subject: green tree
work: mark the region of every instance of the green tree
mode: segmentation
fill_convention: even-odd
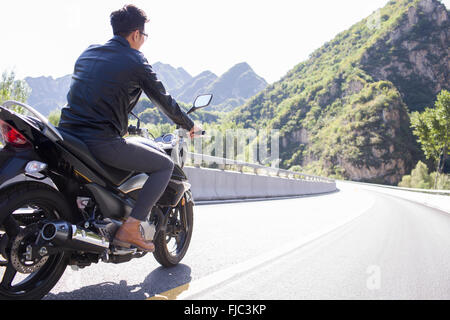
[[[438,96],[434,108],[426,108],[422,113],[414,112],[411,117],[411,122],[414,134],[418,137],[418,141],[421,145],[427,159],[435,161],[437,170],[437,174],[434,182],[434,186],[436,189],[439,176],[442,172],[443,166],[449,155],[450,136],[449,132],[450,124],[450,92],[446,90],[442,90]]]
[[[1,76],[0,83],[0,104],[8,100],[13,100],[25,103],[27,100],[31,92],[30,88],[24,80],[15,80],[16,76],[14,71],[4,71]],[[24,112],[23,108],[18,106],[13,106],[12,110],[19,113],[23,113]]]
[[[443,190],[450,190],[450,176],[445,174],[438,175],[437,172],[434,172],[430,174],[430,177],[431,181],[435,181],[437,178],[437,184],[436,189]]]
[[[419,161],[416,167],[411,173],[411,187],[415,188],[424,189],[430,189],[431,187],[431,179],[429,174],[427,165],[423,162]]]
[[[412,170],[411,175],[407,175],[403,176],[402,181],[397,185],[400,187],[409,188],[426,189],[430,189],[434,182],[437,180],[436,189],[446,190],[450,189],[450,179],[448,175],[438,175],[436,171],[430,174],[428,168],[426,164],[420,161],[419,161],[414,169]]]
[[[398,185],[399,187],[408,188],[412,188],[411,181],[411,175],[407,175],[403,176],[403,177],[401,181]]]
[[[59,125],[59,123],[61,115],[61,110],[56,109],[52,111],[51,112],[48,117],[49,122],[53,124],[55,127]]]

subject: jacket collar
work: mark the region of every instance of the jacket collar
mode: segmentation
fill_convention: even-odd
[[[124,38],[118,35],[116,35],[108,42],[112,42],[114,41],[119,43],[123,46],[131,48],[131,47],[128,41]]]

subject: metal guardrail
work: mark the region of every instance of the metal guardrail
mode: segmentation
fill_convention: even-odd
[[[254,174],[258,175],[263,172],[269,176],[274,176],[291,179],[295,179],[308,181],[330,183],[335,183],[335,180],[329,178],[310,175],[298,172],[291,171],[272,167],[267,167],[259,164],[249,163],[242,161],[223,158],[207,155],[195,153],[188,152],[188,158],[194,159],[194,167],[201,168],[200,163],[204,162],[208,164],[217,164],[221,170],[225,170],[226,165],[235,166],[239,169],[237,171],[242,173],[244,167],[252,169]]]

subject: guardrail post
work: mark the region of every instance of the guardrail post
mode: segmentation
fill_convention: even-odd
[[[202,154],[190,153],[194,159],[194,167],[201,168],[201,163],[216,163],[221,171],[225,171],[227,165],[236,167],[236,169],[230,168],[236,170],[239,172],[244,173],[244,167],[251,169],[255,175],[261,175],[261,171],[264,170],[264,174],[268,176],[284,177],[288,179],[294,179],[313,182],[328,183],[334,183],[335,179],[332,179],[304,174],[297,172],[292,171],[284,170],[274,167],[268,167],[252,163],[247,163],[240,161],[212,156]]]

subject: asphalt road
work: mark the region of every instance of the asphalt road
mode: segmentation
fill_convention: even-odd
[[[119,265],[101,263],[78,271],[69,268],[56,286],[44,299],[218,299],[222,300],[241,299],[450,299],[450,214],[412,202],[362,188],[356,185],[338,184],[339,192],[326,195],[291,199],[206,205],[195,206],[194,235],[187,255],[179,266],[167,269],[160,267],[151,255]]]

